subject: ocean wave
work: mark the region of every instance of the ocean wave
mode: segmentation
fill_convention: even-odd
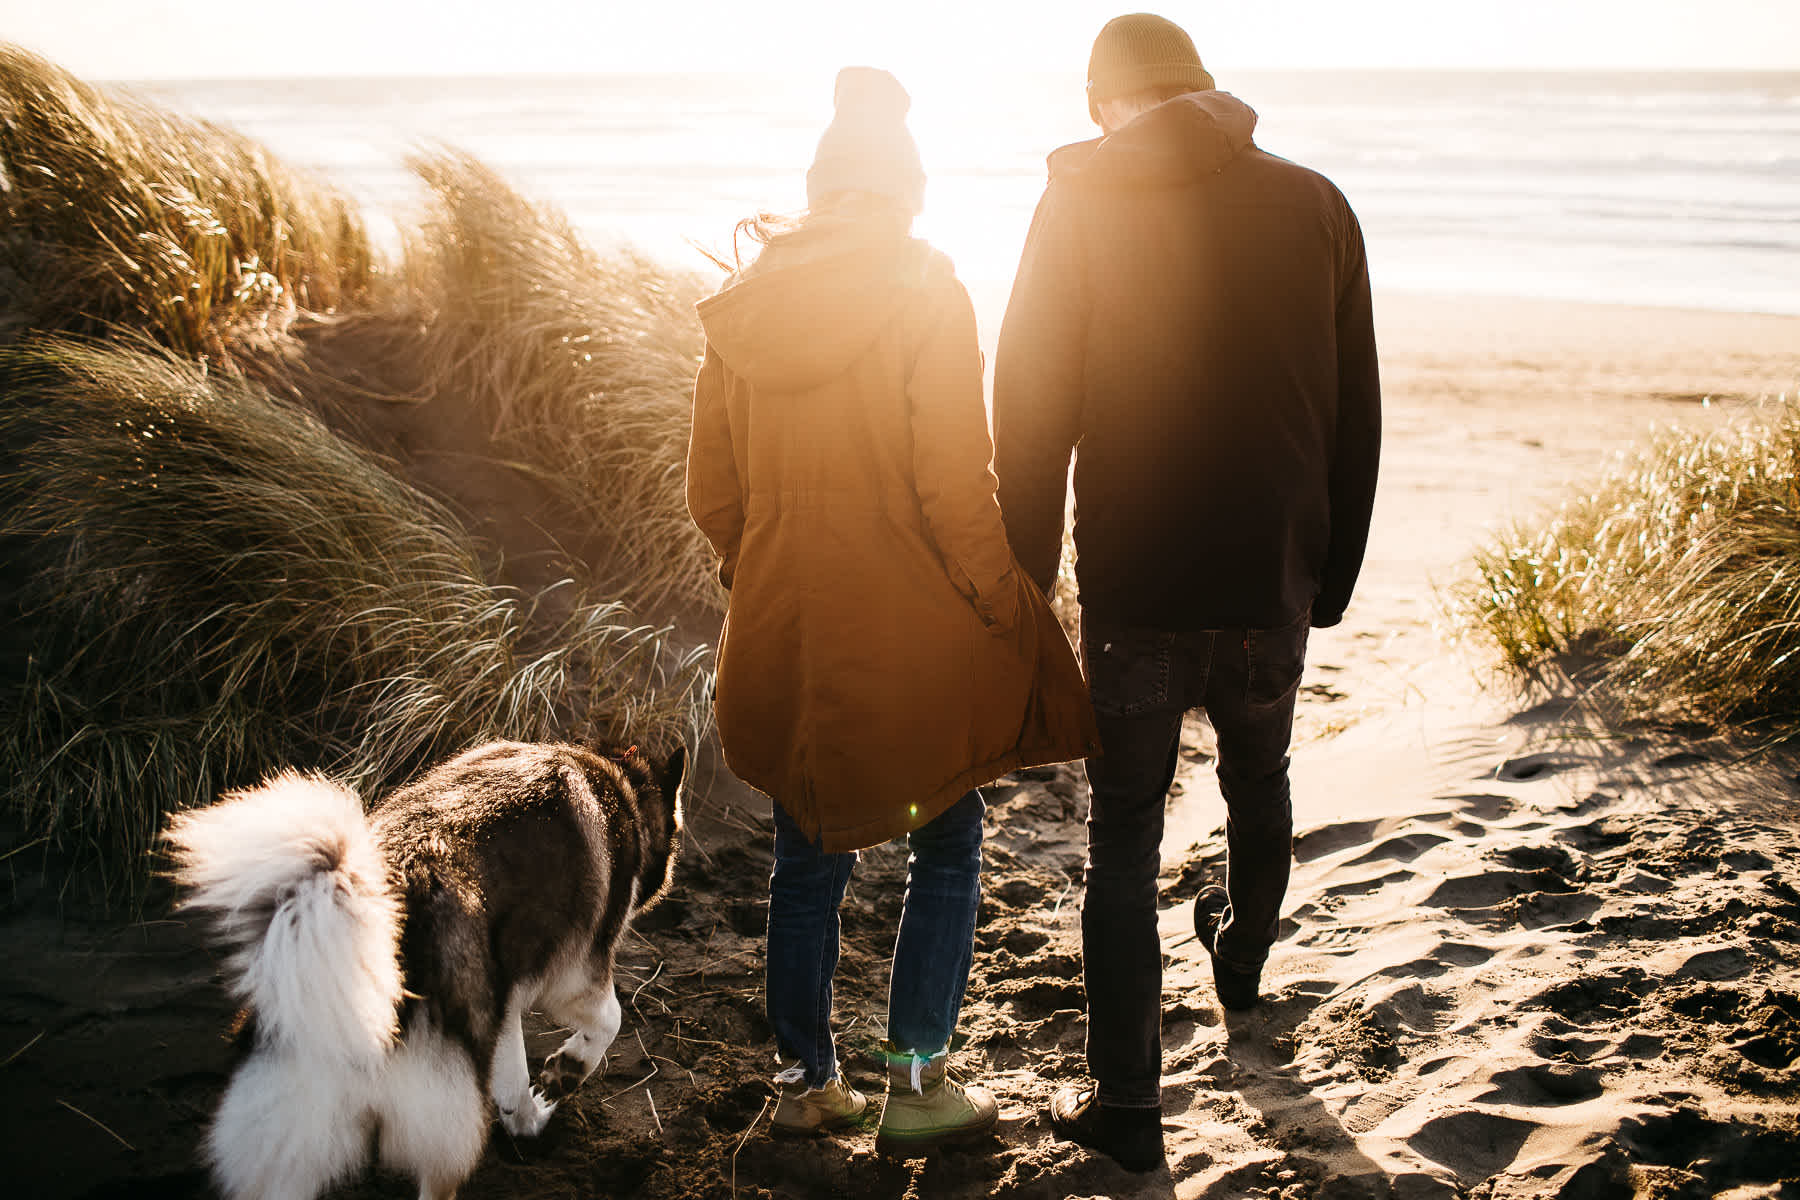
[[[1671,278],[1715,307],[1769,309],[1795,295],[1800,238],[1800,73],[1682,76],[1557,73],[1245,72],[1228,83],[1261,113],[1258,144],[1324,172],[1349,195],[1370,237],[1370,258],[1390,279],[1447,273],[1544,294],[1656,293]],[[737,218],[758,207],[796,208],[804,170],[830,109],[829,94],[787,77],[640,76],[512,80],[294,80],[156,85],[145,89],[195,115],[237,125],[300,166],[322,169],[382,213],[409,205],[416,190],[402,163],[410,147],[428,138],[471,150],[599,236],[634,239],[658,252],[689,253],[686,238],[724,236]],[[1094,135],[1061,78],[1021,75],[984,81],[985,108],[917,86],[912,123],[933,179],[921,231],[941,240],[963,269],[987,279],[1008,279],[1044,179],[1044,156],[1056,145]]]

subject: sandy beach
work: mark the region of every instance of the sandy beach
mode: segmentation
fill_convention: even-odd
[[[1223,869],[1223,822],[1205,721],[1190,717],[1164,848],[1166,1170],[1138,1176],[1051,1137],[1040,1112],[1053,1088],[1083,1073],[1079,920],[1085,788],[1079,764],[1020,773],[990,790],[989,853],[975,965],[955,1065],[1002,1096],[1002,1122],[994,1140],[903,1164],[875,1157],[872,1129],[806,1143],[768,1136],[772,1048],[762,1014],[761,951],[770,845],[765,804],[711,767],[673,895],[634,932],[621,965],[625,1025],[603,1078],[592,1079],[535,1144],[512,1145],[500,1131],[463,1196],[1163,1198],[1770,1198],[1796,1195],[1800,1173],[1800,792],[1790,759],[1743,760],[1733,745],[1700,732],[1608,730],[1568,698],[1503,680],[1446,618],[1443,597],[1484,535],[1550,505],[1656,423],[1724,422],[1761,398],[1800,391],[1800,318],[1385,293],[1376,298],[1386,400],[1383,474],[1368,562],[1346,622],[1312,639],[1294,750],[1297,865],[1258,1009],[1225,1017],[1192,930],[1192,896]],[[206,957],[156,893],[140,923],[101,919],[24,857],[9,863],[0,938],[10,966],[0,987],[0,1082],[9,1194],[22,1197],[205,1196],[192,1154],[223,1079],[229,1007]],[[839,972],[840,1047],[851,1082],[872,1092],[905,850],[892,844],[866,853],[844,908],[845,957]],[[990,359],[1004,295],[974,289]],[[399,1177],[370,1176],[341,1197],[408,1196]]]

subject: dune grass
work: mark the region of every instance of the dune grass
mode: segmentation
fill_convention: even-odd
[[[99,861],[127,889],[143,882],[152,836],[169,810],[205,802],[280,765],[326,768],[370,790],[392,785],[432,759],[487,737],[625,739],[654,744],[696,734],[704,659],[667,653],[661,632],[635,625],[618,605],[574,602],[571,616],[546,628],[528,599],[489,583],[476,549],[451,515],[306,414],[241,381],[221,379],[166,351],[49,341],[0,350],[0,536],[10,569],[0,593],[12,631],[0,676],[0,777],[7,779],[10,825]]]
[[[1800,399],[1769,402],[1727,429],[1706,432],[1664,430],[1548,519],[1497,538],[1475,556],[1475,580],[1456,597],[1461,610],[1513,667],[1526,673],[1574,660],[1597,701],[1626,718],[1693,721],[1740,731],[1761,742],[1788,742],[1800,736]]]
[[[608,543],[602,566],[609,591],[640,609],[722,611],[713,553],[686,513],[684,487],[692,386],[704,343],[693,305],[707,290],[698,274],[670,271],[628,249],[597,254],[557,211],[528,200],[487,167],[465,155],[444,151],[411,162],[432,197],[429,217],[407,241],[404,278],[426,331],[419,357],[430,373],[424,390],[436,402],[471,406],[485,416],[498,449],[559,492],[591,532]]]
[[[288,169],[253,140],[228,128],[175,115],[121,92],[93,87],[28,52],[0,43],[0,344],[31,331],[148,338],[186,357],[242,369],[318,412],[342,403],[333,364],[316,362],[280,336],[297,316],[340,315],[405,331],[384,346],[415,383],[400,400],[480,413],[491,441],[468,451],[504,461],[560,494],[577,514],[584,542],[599,546],[591,572],[611,596],[641,611],[718,612],[723,606],[709,550],[685,514],[683,477],[691,388],[702,342],[692,305],[706,289],[698,275],[672,271],[628,250],[597,254],[553,208],[534,204],[475,159],[448,149],[413,161],[431,205],[419,227],[403,230],[404,260],[396,271],[382,263],[352,202],[325,182]]]
[[[44,60],[0,43],[0,541],[9,567],[0,580],[0,774],[6,841],[65,849],[102,870],[115,891],[141,898],[154,834],[165,816],[288,764],[334,771],[373,794],[436,758],[488,737],[644,742],[698,739],[705,727],[708,655],[631,614],[697,615],[700,634],[722,608],[710,551],[685,514],[683,476],[702,282],[629,253],[596,254],[556,211],[531,203],[477,161],[448,150],[415,161],[431,206],[395,269],[371,245],[356,207],[327,183],[290,170],[241,133],[84,83]],[[567,548],[565,581],[528,595],[496,583],[509,552],[535,553],[544,539]],[[476,545],[454,514],[479,506],[499,536],[532,528],[530,546]],[[550,528],[532,495],[509,496],[504,479],[524,474],[565,501]],[[325,426],[376,437],[399,457],[380,460]],[[466,499],[446,462],[481,463]]]
[[[286,168],[249,137],[220,126],[178,116],[121,93],[90,86],[37,56],[0,42],[0,335],[30,329],[89,334],[131,330],[190,357],[228,358],[235,344],[279,329],[297,311],[327,312],[359,302],[378,266],[355,206],[329,185]]]

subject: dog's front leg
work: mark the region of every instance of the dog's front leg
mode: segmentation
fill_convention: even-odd
[[[513,1136],[534,1137],[541,1133],[556,1108],[556,1100],[546,1098],[539,1089],[532,1086],[522,1026],[522,1018],[526,1003],[524,989],[517,989],[510,999],[495,1051],[490,1087],[490,1093],[498,1109],[503,1127]]]
[[[544,1096],[555,1101],[571,1093],[601,1065],[621,1026],[622,1009],[611,981],[591,989],[572,1002],[559,1007],[556,1017],[574,1028],[574,1032],[546,1062],[539,1076],[539,1088]]]

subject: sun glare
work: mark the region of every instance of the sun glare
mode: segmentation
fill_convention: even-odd
[[[1045,176],[1045,156],[1057,146],[1098,134],[1087,118],[1081,71],[1016,76],[999,85],[992,81],[950,82],[933,72],[908,82],[915,98],[910,123],[929,177],[925,210],[914,229],[950,255],[967,281],[1010,280]]]

